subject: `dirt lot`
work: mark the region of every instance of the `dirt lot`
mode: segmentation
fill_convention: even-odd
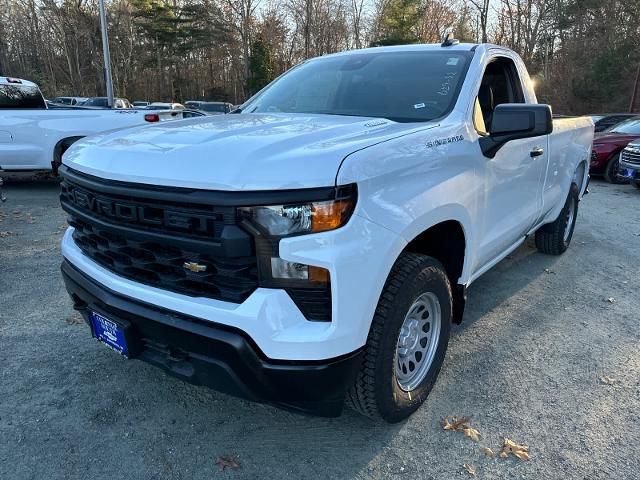
[[[8,202],[0,207],[0,232],[12,232],[0,238],[0,479],[125,479],[410,478],[433,479],[464,478],[463,464],[470,464],[482,479],[638,479],[638,439],[640,432],[640,193],[629,186],[612,186],[595,181],[582,204],[571,250],[559,258],[540,255],[529,242],[472,286],[465,323],[454,328],[448,355],[438,383],[425,405],[407,422],[392,426],[376,424],[349,411],[338,419],[310,418],[233,398],[206,389],[187,385],[142,362],[124,360],[91,338],[87,325],[77,324],[59,274],[59,245],[66,217],[58,206],[56,181],[12,181],[7,186]],[[483,445],[499,451],[503,436],[530,445],[531,461],[485,457],[480,450]],[[439,422],[447,415],[470,415],[483,438],[478,443],[442,429]],[[215,462],[220,455],[234,455],[241,468],[220,472]]]

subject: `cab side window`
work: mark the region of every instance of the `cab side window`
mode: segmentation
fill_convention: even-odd
[[[491,133],[491,124],[494,110],[497,105],[508,103],[524,103],[524,97],[519,77],[515,65],[511,59],[504,57],[499,57],[492,60],[487,66],[484,73],[474,107],[474,124],[479,133],[485,135]]]

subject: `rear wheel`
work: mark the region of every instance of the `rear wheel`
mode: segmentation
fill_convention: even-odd
[[[538,250],[543,253],[555,255],[560,255],[566,251],[570,243],[574,230],[578,211],[579,195],[579,187],[573,182],[564,206],[556,220],[539,228],[535,234],[535,243]]]
[[[628,183],[629,179],[623,176],[623,170],[620,166],[619,159],[620,155],[618,153],[609,160],[604,173],[604,178],[607,182],[615,184],[623,184]]]
[[[450,283],[443,266],[436,260],[427,256],[411,253],[404,253],[399,257],[388,278],[376,310],[365,348],[364,360],[355,382],[348,394],[347,401],[357,411],[372,418],[379,418],[391,423],[403,420],[420,407],[432,389],[444,360],[449,338],[452,315],[452,295]]]

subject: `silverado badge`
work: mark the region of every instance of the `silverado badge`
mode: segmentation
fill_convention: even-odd
[[[203,272],[207,270],[207,266],[205,265],[199,264],[195,262],[184,262],[183,264],[183,268],[184,268],[191,271],[196,273]]]

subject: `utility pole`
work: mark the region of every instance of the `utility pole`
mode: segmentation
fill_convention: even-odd
[[[104,62],[104,73],[106,89],[107,105],[109,108],[113,108],[114,102],[110,55],[108,37],[106,12],[104,0],[99,0],[100,16],[102,38]]]
[[[638,66],[635,77],[635,80],[634,84],[630,103],[629,108],[629,113],[633,113],[637,97],[640,80],[640,62],[639,60]]]

